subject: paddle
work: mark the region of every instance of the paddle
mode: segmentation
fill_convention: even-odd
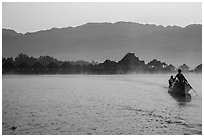
[[[191,88],[196,94],[196,97],[198,95],[191,85],[187,82],[185,83],[188,84]]]
[[[191,87],[192,89],[196,94],[196,97],[198,95],[195,90]]]

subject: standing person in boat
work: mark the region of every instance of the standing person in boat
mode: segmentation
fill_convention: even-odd
[[[185,82],[188,83],[188,82],[184,76],[181,72],[181,69],[178,69],[178,73],[175,77],[175,80],[177,77],[178,81],[176,84],[181,84]]]
[[[172,87],[175,79],[174,80],[173,76],[172,74],[169,80],[169,87]]]

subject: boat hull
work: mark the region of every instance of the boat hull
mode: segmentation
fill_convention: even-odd
[[[191,86],[189,84],[185,83],[182,83],[178,84],[174,84],[171,88],[170,86],[168,91],[171,95],[172,94],[180,96],[186,96],[187,93],[188,95],[189,90],[190,92]]]

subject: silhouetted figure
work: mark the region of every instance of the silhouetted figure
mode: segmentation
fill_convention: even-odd
[[[177,77],[178,81],[177,80],[176,84],[181,84],[185,82],[187,82],[188,84],[188,82],[181,72],[181,69],[178,69],[178,73],[175,77],[175,80]]]
[[[174,80],[173,76],[172,74],[169,80],[169,87],[172,87],[173,84],[175,79]]]

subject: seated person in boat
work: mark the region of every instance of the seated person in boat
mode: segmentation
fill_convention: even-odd
[[[172,87],[174,82],[176,82],[173,80],[176,80],[172,77],[174,76],[172,74],[169,80],[169,87]]]
[[[186,79],[184,76],[181,72],[181,69],[178,69],[178,73],[175,77],[174,79],[176,79],[177,77],[178,81],[177,83],[176,81],[176,84],[180,84],[188,81]]]

